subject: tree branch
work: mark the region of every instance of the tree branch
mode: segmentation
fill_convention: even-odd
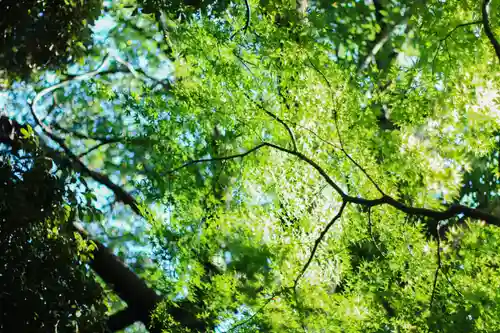
[[[230,328],[224,333],[234,332],[237,328],[242,326],[250,322],[267,307],[274,298],[284,292],[281,290],[271,295],[261,307],[253,313],[250,317],[246,319],[241,321]]]
[[[500,62],[500,45],[498,41],[495,37],[492,31],[491,27],[489,23],[489,7],[491,0],[483,0],[482,9],[482,20],[485,32],[488,38],[494,49],[498,59]]]
[[[226,156],[220,157],[209,158],[193,160],[187,162],[178,167],[177,167],[166,172],[167,174],[171,174],[176,172],[189,166],[201,163],[219,161],[232,160],[230,159],[242,158],[268,145],[267,143],[262,143],[258,145],[243,153]]]
[[[476,21],[468,22],[460,24],[459,24],[452,29],[441,39],[440,38],[438,46],[436,49],[434,56],[433,55],[432,66],[432,67],[434,71],[434,66],[437,55],[442,46],[443,43],[446,43],[447,40],[457,29],[468,26],[482,23],[482,21],[478,20]]]
[[[396,200],[388,195],[384,195],[376,199],[369,199],[351,196],[347,194],[343,191],[320,165],[302,153],[285,148],[269,142],[264,142],[243,153],[220,157],[201,159],[189,161],[178,167],[167,172],[173,173],[181,169],[194,164],[209,162],[214,161],[227,160],[244,157],[264,147],[270,147],[294,156],[314,168],[323,178],[337,193],[341,198],[343,202],[356,204],[368,207],[372,207],[384,205],[388,205],[409,215],[422,216],[432,218],[438,221],[446,220],[454,217],[458,215],[463,215],[470,218],[482,220],[492,225],[500,226],[500,218],[473,208],[462,205],[455,205],[449,206],[445,211],[438,211],[430,209],[409,206]]]
[[[242,31],[245,32],[247,31],[250,25],[251,15],[251,8],[248,0],[243,0],[245,1],[246,11],[246,21],[244,27],[236,31],[230,36],[230,40],[232,40],[238,33]]]
[[[40,100],[48,94],[56,90],[64,87],[70,84],[75,81],[82,81],[93,77],[99,74],[105,67],[109,65],[111,58],[108,54],[104,59],[102,63],[94,70],[80,75],[74,76],[62,81],[59,83],[48,87],[42,90],[36,94],[32,102],[32,105],[37,105]]]
[[[145,217],[144,212],[140,209],[136,200],[120,186],[112,182],[109,177],[105,175],[90,169],[71,151],[62,138],[53,133],[52,130],[41,121],[36,112],[36,104],[31,104],[30,109],[31,113],[37,125],[41,127],[43,132],[52,140],[60,146],[68,157],[71,163],[75,166],[77,170],[90,177],[99,183],[105,186],[112,191],[117,199],[130,207],[137,215]],[[41,99],[36,97],[34,101],[38,101]]]
[[[141,144],[145,144],[150,143],[153,141],[146,139],[142,138],[138,137],[140,138],[116,138],[104,139],[100,140],[101,142],[88,149],[88,150],[78,155],[78,158],[81,158],[85,156],[99,148],[106,145],[120,143]]]
[[[220,157],[201,159],[190,161],[168,172],[171,173],[175,172],[181,169],[194,164],[215,161],[227,160],[244,157],[264,147],[270,147],[294,156],[305,162],[314,168],[335,191],[341,196],[342,202],[341,206],[338,212],[326,226],[322,231],[312,247],[310,255],[302,269],[294,281],[294,291],[300,279],[304,274],[310,265],[315,255],[320,244],[329,230],[341,216],[347,204],[351,203],[365,206],[369,209],[376,206],[384,205],[388,205],[409,215],[416,215],[429,217],[439,221],[446,220],[461,214],[470,218],[483,220],[493,225],[500,226],[500,219],[492,215],[483,212],[479,210],[460,205],[454,205],[443,211],[438,211],[425,208],[412,207],[400,202],[385,194],[381,197],[377,199],[367,199],[348,195],[339,187],[322,167],[314,161],[305,155],[297,151],[288,149],[268,142],[264,142],[243,153]],[[436,286],[437,276],[441,267],[440,256],[438,256],[439,263],[434,284]],[[371,219],[369,222],[371,227]]]
[[[118,139],[110,139],[101,142],[93,146],[86,151],[78,155],[77,157],[81,159],[83,157],[87,155],[105,145],[118,143],[122,141]]]
[[[315,241],[315,242],[311,250],[310,256],[300,272],[296,278],[294,282],[294,289],[296,289],[296,287],[300,279],[304,274],[310,265],[315,255],[319,245],[322,241],[329,230],[334,224],[341,216],[348,202],[344,201],[343,201],[341,206],[338,212],[326,226]]]
[[[284,121],[277,117],[275,119],[283,125],[289,133],[290,136],[295,150],[297,150],[296,140],[295,139],[294,134],[288,124]],[[280,77],[278,74],[277,90],[278,94],[282,100],[286,107],[289,112],[292,112],[291,108],[287,100],[283,94],[280,87],[281,82]],[[275,116],[272,113],[271,116]]]
[[[373,179],[366,170],[351,157],[347,152],[344,147],[344,146],[338,122],[338,114],[337,110],[334,110],[334,121],[335,127],[339,141],[340,145],[340,149],[345,156],[358,168],[362,171],[371,183],[372,183],[382,196],[386,195],[379,186]],[[328,87],[330,91],[333,104],[335,102],[331,84],[328,79],[321,70],[314,65],[309,57],[309,61],[315,71],[316,71],[322,76]]]
[[[97,246],[90,261],[89,265],[120,298],[127,303],[128,307],[125,311],[130,317],[126,319],[122,310],[109,318],[108,325],[115,329],[122,328],[136,321],[141,321],[148,327],[151,323],[150,314],[161,300],[161,297],[151,288],[135,273],[103,244],[97,240],[91,238],[81,225],[74,223],[70,226],[85,239],[92,241]],[[155,327],[151,332],[159,333],[161,330]]]
[[[165,82],[157,79],[149,75],[139,68],[135,68],[128,62],[123,59],[117,55],[114,55],[113,58],[118,62],[125,66],[131,74],[135,77],[139,79],[144,79],[141,76],[147,79],[151,80],[157,84],[162,86],[165,90],[167,90],[171,89],[171,84],[168,80]]]
[[[127,205],[137,214],[144,217],[144,212],[140,209],[136,200],[120,186],[112,182],[109,177],[105,175],[90,169],[82,162],[78,156],[73,153],[69,147],[65,144],[64,139],[52,132],[51,128],[44,124],[38,116],[37,109],[38,103],[48,94],[58,89],[66,86],[75,81],[80,81],[91,78],[103,72],[104,68],[109,64],[112,57],[108,54],[99,66],[95,70],[79,75],[74,76],[59,83],[44,89],[36,94],[30,106],[31,113],[35,121],[36,125],[40,126],[45,135],[55,142],[61,147],[72,163],[79,171],[105,186],[112,191],[117,199]],[[116,61],[126,66],[129,71],[135,76],[143,75],[161,84],[161,82],[144,74],[141,70],[136,70],[128,63],[123,60],[118,56],[114,56]],[[111,139],[103,139],[105,141]]]
[[[433,302],[434,302],[437,284],[438,279],[440,270],[441,270],[442,265],[441,258],[441,248],[440,250],[441,244],[439,231],[439,227],[440,225],[438,222],[437,229],[437,251],[436,256],[437,254],[437,265],[434,276],[432,291],[430,300],[429,305],[429,311],[432,312]]]
[[[293,132],[287,123],[279,117],[265,108],[263,104],[256,102],[254,102],[258,107],[262,109],[265,113],[278,122],[286,129],[290,136],[292,143],[294,151],[297,151],[297,146],[295,136]]]
[[[125,329],[140,319],[136,316],[137,310],[128,306],[124,309],[114,313],[108,317],[106,325],[110,332],[114,332],[121,331]]]
[[[126,138],[111,138],[103,136],[93,136],[83,133],[68,129],[64,127],[63,127],[56,123],[52,123],[50,127],[54,127],[57,130],[66,134],[71,135],[79,139],[86,140],[101,141],[106,142],[111,140],[112,141],[116,140],[118,142],[122,142],[126,140]]]

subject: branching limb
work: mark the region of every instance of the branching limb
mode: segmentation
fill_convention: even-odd
[[[489,22],[489,7],[491,0],[483,0],[482,9],[482,22],[484,27],[485,33],[487,36],[494,49],[498,59],[500,62],[500,44],[494,35]]]
[[[357,204],[367,207],[372,207],[384,205],[388,205],[409,215],[418,216],[423,216],[435,219],[437,221],[447,220],[458,215],[462,215],[474,219],[482,220],[493,225],[500,226],[500,218],[477,209],[472,208],[462,205],[453,205],[442,211],[409,206],[396,200],[388,195],[384,195],[376,199],[368,199],[356,196],[351,196],[345,193],[340,187],[317,162],[300,152],[288,149],[272,143],[264,142],[243,153],[220,157],[201,159],[189,161],[180,166],[169,171],[167,173],[171,174],[191,165],[209,162],[234,159],[244,157],[264,147],[270,147],[294,156],[314,168],[322,177],[338,194],[343,202]]]
[[[144,216],[144,212],[140,209],[136,200],[120,186],[111,181],[109,177],[105,175],[90,169],[80,160],[79,156],[75,155],[65,143],[64,139],[54,133],[51,128],[44,124],[42,120],[38,117],[37,108],[38,104],[46,95],[51,93],[56,90],[67,86],[73,82],[86,80],[100,74],[104,73],[104,69],[110,64],[112,58],[125,66],[134,76],[138,77],[142,75],[160,84],[165,84],[146,75],[143,71],[134,69],[131,65],[120,58],[121,57],[107,55],[99,66],[95,70],[79,75],[73,76],[54,85],[46,88],[36,94],[30,106],[30,110],[37,126],[40,126],[44,134],[59,145],[75,168],[81,173],[90,177],[99,183],[105,186],[112,191],[117,199],[130,207],[137,215]],[[111,139],[103,138],[103,142],[111,143]],[[85,136],[82,134],[81,138]]]
[[[438,221],[446,220],[454,217],[458,215],[463,215],[471,218],[483,220],[493,225],[500,226],[500,219],[494,216],[472,208],[461,205],[454,205],[443,211],[438,211],[425,208],[412,207],[400,202],[385,194],[381,197],[377,199],[367,199],[359,197],[354,197],[347,194],[339,187],[322,167],[314,161],[305,155],[297,151],[288,149],[268,142],[264,142],[243,153],[220,157],[192,160],[176,168],[169,171],[169,173],[176,172],[191,165],[208,162],[234,159],[244,157],[264,147],[270,147],[294,156],[305,162],[316,170],[324,179],[340,196],[342,200],[341,206],[338,212],[322,231],[312,247],[311,254],[300,272],[294,282],[294,289],[296,289],[297,284],[308,268],[313,260],[319,245],[329,230],[333,225],[342,215],[345,208],[349,203],[361,205],[366,207],[370,210],[373,206],[388,205],[409,215],[424,216],[432,218]],[[441,265],[441,259],[439,251],[438,254],[438,268],[435,274],[434,288],[437,283],[437,279]],[[431,298],[431,307],[434,296],[434,290]],[[440,238],[438,238],[438,252],[440,245]]]
[[[461,205],[453,205],[444,211],[440,211],[429,209],[409,206],[392,198],[392,197],[386,195],[378,199],[365,199],[357,197],[348,196],[344,199],[351,203],[363,205],[367,207],[373,207],[381,205],[388,205],[409,215],[416,216],[424,216],[440,221],[449,219],[461,215],[465,216],[472,219],[482,220],[492,225],[500,226],[500,218],[497,217],[491,214],[485,213],[480,210]]]

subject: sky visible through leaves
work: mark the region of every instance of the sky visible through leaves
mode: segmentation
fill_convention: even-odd
[[[64,30],[57,42],[33,37],[22,39],[9,32],[5,46],[19,66],[13,68],[9,59],[0,58],[0,78],[5,89],[0,93],[0,105],[8,119],[22,125],[23,146],[4,138],[12,147],[1,156],[28,178],[46,165],[40,184],[57,179],[65,186],[53,197],[57,207],[33,228],[35,254],[47,252],[43,221],[61,244],[79,244],[61,252],[82,255],[77,271],[92,276],[92,252],[83,240],[64,236],[64,225],[76,222],[127,264],[160,298],[150,316],[137,318],[147,324],[128,327],[128,333],[162,328],[168,332],[497,332],[500,328],[498,253],[500,218],[500,110],[499,106],[500,18],[498,1],[408,1],[385,0],[349,1],[180,1],[142,0],[134,1],[105,1],[98,16],[98,2],[91,2],[88,14],[77,0],[60,3],[65,14],[91,27],[91,36],[82,27],[80,36],[50,7],[32,7],[34,26],[52,27],[43,19],[52,17]],[[95,281],[104,288],[105,317],[111,317],[129,304],[104,279],[84,278],[80,289]],[[99,317],[83,310],[83,318],[93,326]],[[30,25],[18,23],[16,29],[32,36]],[[18,207],[13,199],[1,198],[2,207]],[[27,249],[25,244],[10,243],[14,249]],[[55,49],[54,54],[40,51],[47,45]],[[13,184],[25,179],[13,173]],[[73,271],[60,270],[74,279]]]

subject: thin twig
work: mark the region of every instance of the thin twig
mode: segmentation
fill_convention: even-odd
[[[432,62],[432,67],[434,71],[435,64],[435,61],[443,43],[447,42],[446,41],[457,29],[468,26],[482,23],[482,21],[478,20],[476,21],[468,22],[460,24],[459,24],[449,31],[443,38],[439,40],[439,43],[434,54]]]
[[[56,90],[67,86],[73,82],[78,81],[82,81],[93,77],[100,73],[110,62],[111,58],[108,54],[104,59],[102,63],[95,70],[76,76],[74,76],[62,81],[59,83],[48,87],[42,90],[36,94],[32,102],[32,106],[37,106],[40,100],[50,93]]]
[[[445,35],[440,41],[440,43],[445,41],[458,29],[462,27],[464,27],[472,25],[480,24],[483,22],[479,20],[475,20],[477,21],[468,22],[460,24],[459,24],[456,26]]]
[[[339,137],[339,141],[341,145],[341,150],[344,154],[354,165],[360,169],[379,192],[380,194],[384,196],[385,194],[379,186],[373,179],[367,171],[349,155],[346,151],[343,146],[342,140],[340,138],[340,133],[338,133]],[[336,126],[337,128],[338,131],[338,126]]]
[[[437,244],[437,253],[436,251],[437,259],[437,266],[435,271],[433,285],[432,292],[429,304],[429,311],[432,312],[433,302],[434,302],[437,284],[438,279],[440,270],[441,270],[442,265],[441,258],[441,251],[440,230],[439,232],[440,225],[438,221],[437,228],[437,238],[436,236]]]
[[[263,104],[257,102],[253,102],[268,115],[272,118],[274,119],[282,125],[287,131],[288,132],[291,139],[294,151],[298,151],[295,136],[292,130],[286,122],[275,114],[266,109]],[[246,96],[250,99],[248,95]]]
[[[319,245],[322,241],[329,230],[334,224],[341,216],[348,202],[343,201],[341,206],[338,212],[326,226],[322,231],[316,240],[313,246],[309,257],[299,274],[297,276],[294,282],[294,290],[295,290],[300,279],[304,274],[310,265],[315,255]]]
[[[278,75],[277,90],[278,94],[282,100],[286,107],[289,112],[292,112],[292,110],[287,100],[283,94],[281,90],[280,85],[281,84],[279,76]],[[285,126],[290,135],[291,136],[295,151],[296,149],[297,151],[296,141],[293,133],[291,129],[288,124],[284,121],[280,119],[276,119]]]
[[[449,284],[452,288],[457,294],[458,296],[463,297],[464,297],[462,293],[457,289],[451,280],[451,279],[448,274],[449,273],[447,273],[443,271],[442,272],[443,274],[446,278]]]
[[[290,136],[294,150],[297,151],[297,146],[295,136],[292,130],[288,124],[282,119],[273,113],[266,109],[264,105],[261,103],[255,102],[247,92],[244,92],[245,96],[251,101],[255,104],[261,109],[268,115],[277,121],[286,129]],[[254,76],[255,76],[251,70],[247,67],[247,70]],[[246,66],[244,63],[243,64]]]
[[[383,196],[385,196],[385,193],[365,169],[350,156],[345,149],[340,131],[338,119],[338,114],[337,110],[334,110],[334,122],[338,138],[339,138],[340,148],[343,153],[356,167],[362,171],[362,172],[374,186],[379,192]],[[330,91],[332,102],[335,103],[332,87],[328,79],[324,74],[318,67],[314,65],[309,57],[309,61],[315,71],[319,73],[323,78],[327,85]]]
[[[209,162],[229,160],[238,158],[242,158],[264,147],[268,146],[268,144],[266,143],[262,143],[250,149],[243,153],[230,155],[226,156],[210,158],[206,158],[202,159],[192,160],[185,163],[180,166],[167,171],[167,174],[171,174],[180,171],[180,170],[192,165]]]
[[[118,139],[109,139],[111,140],[103,141],[93,146],[89,149],[82,153],[78,155],[78,159],[79,157],[80,159],[85,156],[96,150],[105,145],[119,143],[122,141]]]
[[[246,21],[244,27],[236,31],[230,36],[230,40],[232,40],[236,35],[237,34],[242,31],[245,32],[247,31],[250,25],[251,15],[251,8],[248,0],[243,0],[245,1],[246,11]]]
[[[311,129],[305,126],[295,123],[294,126],[299,127],[307,131],[313,135],[321,141],[326,144],[330,146],[334,149],[339,149],[340,151],[340,147],[336,145],[335,144],[319,135],[318,133]]]
[[[224,333],[227,333],[232,332],[239,327],[240,327],[250,322],[266,308],[277,296],[282,294],[285,290],[281,290],[277,292],[276,292],[269,297],[263,305],[248,318],[244,320],[241,321],[230,328]]]
[[[171,85],[170,83],[167,79],[166,82],[159,80],[149,75],[143,70],[139,68],[135,68],[128,62],[124,60],[120,57],[117,55],[113,55],[113,57],[116,61],[125,66],[132,75],[138,79],[144,79],[140,77],[142,76],[160,85],[166,90],[171,90]]]
[[[145,139],[140,137],[135,137],[137,138],[131,137],[133,138],[116,138],[102,139],[100,140],[101,142],[93,146],[86,151],[78,155],[79,159],[89,154],[99,148],[103,146],[108,145],[119,143],[123,143],[140,145],[147,144],[154,142],[154,140]]]
[[[61,126],[57,123],[52,123],[51,126],[55,129],[66,134],[68,134],[80,139],[85,140],[102,141],[106,141],[111,139],[107,137],[93,136],[89,135],[79,132],[71,130]]]
[[[482,20],[485,32],[488,38],[494,49],[498,59],[500,62],[500,44],[494,35],[489,22],[489,7],[491,0],[483,0],[482,9]]]

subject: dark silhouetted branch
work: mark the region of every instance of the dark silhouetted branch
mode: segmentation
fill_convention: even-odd
[[[263,104],[256,102],[254,103],[261,109],[269,116],[274,119],[282,125],[286,130],[289,134],[293,147],[294,150],[297,151],[297,146],[295,136],[292,130],[288,124],[282,119],[276,115],[265,108]]]
[[[311,250],[310,256],[303,267],[301,271],[296,278],[294,282],[294,290],[297,285],[300,279],[304,274],[310,265],[313,259],[320,244],[326,235],[329,230],[334,224],[342,215],[343,211],[347,205],[347,201],[343,201],[341,206],[338,212],[326,226],[322,231],[316,240]]]
[[[441,243],[440,239],[439,228],[440,224],[438,222],[437,231],[437,238],[436,236],[437,242],[437,250],[436,254],[437,258],[437,265],[434,276],[432,291],[430,300],[429,305],[429,310],[432,314],[433,301],[434,302],[439,274],[440,271],[442,266],[441,255]]]
[[[193,160],[187,162],[178,167],[175,168],[168,171],[167,170],[167,174],[171,174],[176,172],[189,166],[201,163],[230,160],[233,159],[242,158],[268,145],[267,143],[263,143],[258,145],[243,153],[226,156],[220,157],[209,158]]]
[[[126,307],[126,308],[117,312],[113,314],[108,318],[106,326],[110,332],[122,331],[123,330],[134,323],[139,320],[136,315],[137,310],[130,307]]]
[[[483,22],[479,20],[475,21],[469,22],[459,24],[449,31],[443,38],[439,40],[439,43],[434,54],[432,62],[432,68],[434,68],[435,61],[438,54],[441,48],[443,43],[446,43],[447,39],[458,29],[464,27],[466,27],[472,25],[480,24]]]
[[[244,0],[246,9],[246,21],[244,27],[236,31],[230,36],[230,40],[232,40],[238,33],[242,31],[245,32],[247,31],[250,25],[251,17],[251,8],[248,0]]]
[[[491,0],[483,0],[482,9],[482,20],[485,32],[487,36],[495,51],[497,57],[500,62],[500,45],[498,41],[495,37],[491,28],[489,21],[489,7]]]
[[[33,117],[37,125],[41,127],[44,134],[59,145],[67,156],[75,168],[81,173],[90,177],[99,183],[105,186],[112,191],[117,199],[127,205],[137,214],[144,217],[144,212],[140,209],[136,200],[120,186],[111,181],[109,177],[96,171],[90,169],[71,151],[62,138],[54,134],[50,128],[41,122],[40,118],[36,114],[35,104],[32,104],[30,109]]]
[[[80,160],[78,156],[73,153],[69,147],[65,144],[64,139],[52,132],[51,128],[44,124],[39,117],[37,113],[37,107],[39,102],[48,94],[60,88],[67,86],[72,82],[85,80],[97,75],[110,63],[111,57],[108,55],[97,69],[84,74],[78,75],[42,90],[36,94],[30,106],[31,113],[35,121],[36,125],[40,126],[44,134],[59,145],[67,156],[75,168],[81,173],[90,177],[99,183],[105,186],[112,191],[117,199],[130,207],[138,215],[145,217],[144,212],[140,209],[136,200],[126,191],[120,186],[111,181],[109,177],[105,175],[90,169]],[[114,57],[117,61],[127,66],[128,69],[135,75],[137,74],[130,65],[122,60],[118,57]]]
[[[129,309],[124,313],[119,313],[111,317],[108,323],[116,327],[132,323],[136,321],[142,321],[146,326],[150,326],[150,315],[162,298],[151,288],[136,274],[103,244],[95,239],[91,239],[86,231],[79,224],[73,224],[74,230],[80,234],[85,239],[91,240],[96,246],[89,264],[90,266],[123,301],[127,303]],[[157,333],[162,332],[159,330],[151,330],[150,333]],[[125,318],[126,313],[130,316]]]
[[[208,162],[234,159],[244,157],[264,147],[270,147],[294,156],[314,168],[333,189],[334,189],[344,202],[361,205],[367,208],[384,205],[388,205],[398,210],[410,215],[429,217],[437,221],[447,220],[458,215],[462,215],[474,219],[482,220],[488,223],[496,226],[500,226],[500,218],[477,209],[472,208],[462,205],[451,205],[445,211],[440,211],[429,209],[409,206],[396,200],[388,195],[384,195],[376,199],[367,199],[359,197],[350,196],[343,191],[320,165],[307,156],[300,152],[288,149],[269,142],[264,142],[243,153],[220,157],[193,160],[185,163],[179,167],[172,169],[167,173],[173,173],[191,165]]]

